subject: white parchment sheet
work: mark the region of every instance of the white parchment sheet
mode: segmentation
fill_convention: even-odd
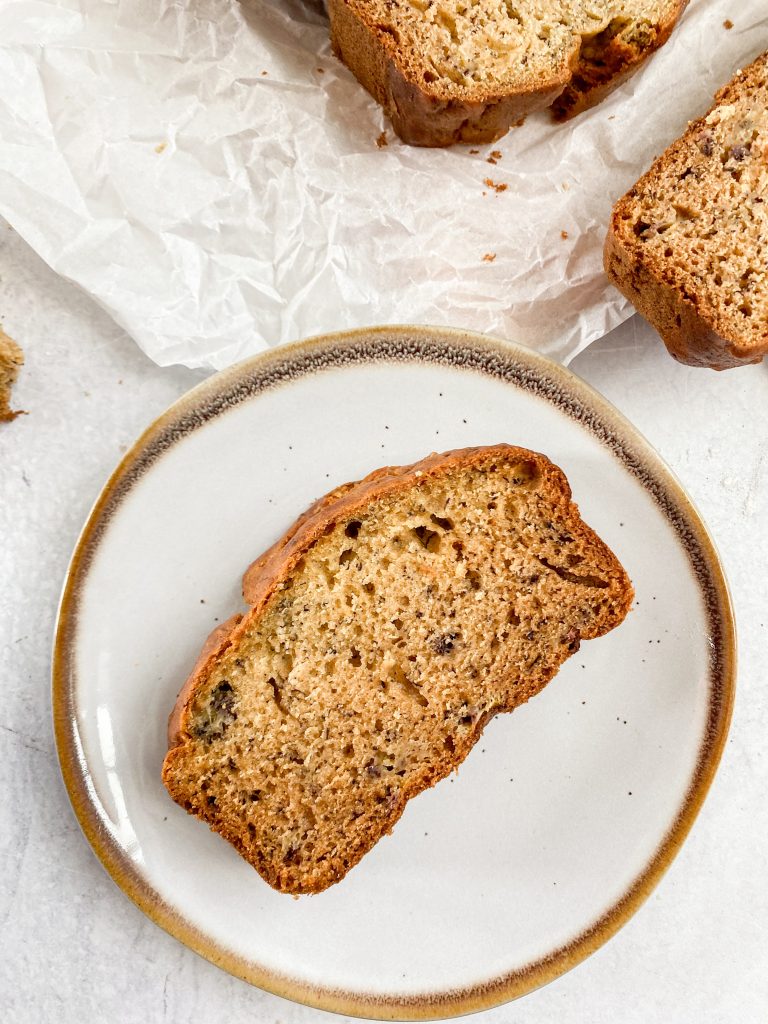
[[[527,344],[564,362],[628,316],[631,310],[602,274],[601,249],[611,205],[739,67],[768,46],[768,0],[693,0],[669,43],[632,81],[594,110],[567,125],[555,125],[545,113],[474,154],[465,146],[423,151],[400,144],[377,105],[330,53],[326,16],[316,0],[159,0],[0,0],[0,212],[49,264],[94,296],[157,363],[220,368],[267,347],[323,331],[383,323],[425,323],[473,328]]]

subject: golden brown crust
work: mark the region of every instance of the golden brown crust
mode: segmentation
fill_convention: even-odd
[[[384,109],[399,137],[407,144],[426,147],[445,147],[456,143],[483,144],[496,141],[536,111],[552,106],[554,117],[563,121],[595,105],[632,75],[667,40],[689,0],[680,0],[667,20],[657,25],[648,25],[641,39],[629,37],[624,33],[603,34],[581,44],[576,36],[570,54],[564,54],[560,68],[534,85],[501,94],[490,89],[478,91],[478,98],[470,101],[449,95],[438,80],[428,89],[413,80],[399,58],[398,47],[383,26],[367,24],[363,13],[347,0],[328,0],[332,47],[335,53]]]
[[[11,421],[22,414],[21,410],[14,411],[10,407],[11,390],[17,378],[19,372],[24,362],[24,356],[20,347],[0,329],[0,422]]]
[[[611,281],[632,303],[635,308],[658,332],[672,356],[684,364],[721,370],[760,362],[768,353],[768,332],[761,345],[741,336],[718,316],[716,308],[704,293],[694,294],[681,288],[678,281],[644,251],[642,243],[631,231],[633,214],[645,189],[659,181],[680,154],[707,126],[707,117],[719,106],[737,100],[744,84],[750,82],[758,65],[763,66],[766,59],[765,54],[718,91],[713,105],[705,115],[690,124],[687,130],[653,164],[649,170],[614,206],[604,249],[604,267]]]

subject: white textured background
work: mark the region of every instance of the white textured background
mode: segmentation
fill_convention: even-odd
[[[30,414],[0,428],[0,684],[3,688],[0,746],[0,1014],[3,1024],[151,1024],[165,1020],[177,1024],[319,1024],[339,1019],[268,996],[218,971],[151,924],[109,880],[80,834],[62,784],[53,745],[49,691],[51,638],[59,591],[73,545],[91,503],[124,449],[165,406],[201,377],[190,370],[157,368],[113,322],[75,288],[56,277],[10,229],[0,223],[0,323],[24,346],[27,358],[15,399]],[[733,590],[740,636],[741,665],[735,718],[720,773],[691,836],[654,895],[617,937],[577,969],[534,995],[476,1018],[481,1024],[766,1024],[768,1014],[768,513],[768,364],[719,374],[681,367],[671,360],[651,330],[635,318],[576,358],[574,369],[613,401],[651,440],[689,489],[719,543]]]

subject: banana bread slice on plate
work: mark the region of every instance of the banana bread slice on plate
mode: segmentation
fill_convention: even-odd
[[[505,444],[433,455],[411,466],[385,468],[320,500],[246,575],[244,590],[252,609],[217,630],[180,695],[169,724],[170,745],[162,775],[172,798],[231,842],[273,888],[292,894],[319,892],[341,879],[396,823],[410,798],[444,778],[463,761],[494,714],[514,709],[540,691],[581,643],[610,631],[624,619],[633,597],[632,585],[616,557],[580,518],[564,474],[544,456]]]

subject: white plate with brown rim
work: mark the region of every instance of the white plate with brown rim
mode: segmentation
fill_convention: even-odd
[[[399,327],[355,331],[281,348],[213,376],[177,402],[139,438],[107,483],[83,530],[65,582],[54,651],[53,704],[57,743],[66,785],[84,833],[113,879],[154,921],[209,960],[266,990],[325,1009],[381,1019],[431,1019],[471,1012],[525,994],[576,965],[620,929],[657,884],[692,825],[716,770],[730,720],[734,683],[734,624],[722,567],[704,526],[681,487],[653,449],[614,408],[573,374],[532,352],[487,337],[442,329]],[[168,713],[210,627],[242,608],[240,573],[317,495],[382,465],[409,463],[431,452],[500,441],[543,451],[566,472],[583,516],[617,554],[635,583],[636,602],[626,621],[609,635],[584,645],[530,704],[492,721],[459,772],[411,802],[398,824],[343,881],[320,895],[293,900],[270,889],[233,849],[170,800],[160,781]]]

